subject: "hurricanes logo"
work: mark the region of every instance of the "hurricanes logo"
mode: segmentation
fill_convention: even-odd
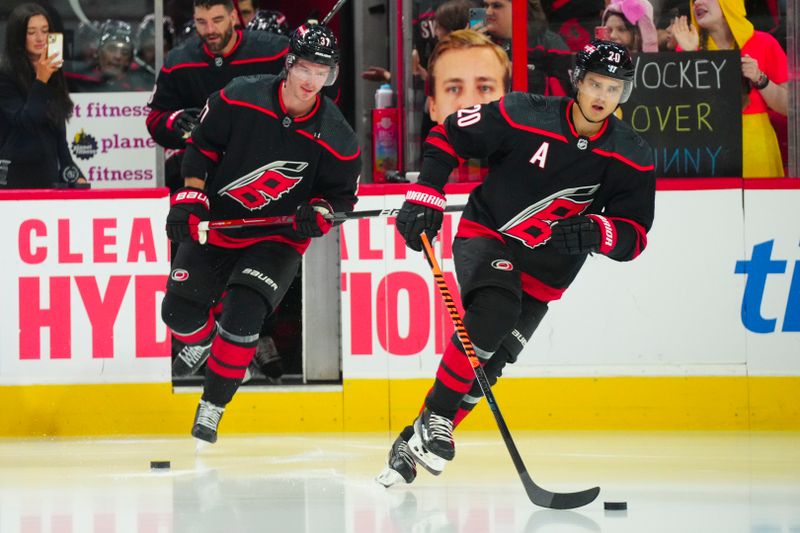
[[[171,272],[171,277],[174,281],[181,282],[186,281],[189,277],[189,272],[183,269],[176,269]]]
[[[503,271],[512,271],[514,267],[510,261],[503,259],[497,259],[492,262],[491,265],[495,269]]]
[[[237,179],[220,190],[219,194],[233,199],[251,211],[258,210],[283,196],[295,187],[302,179],[302,175],[298,175],[309,165],[305,162],[287,161],[274,161],[255,170]],[[293,173],[297,176],[288,175]]]
[[[76,157],[82,160],[86,160],[90,159],[96,155],[98,151],[98,144],[96,140],[92,135],[85,133],[83,129],[80,129],[75,135],[71,144],[71,150]]]

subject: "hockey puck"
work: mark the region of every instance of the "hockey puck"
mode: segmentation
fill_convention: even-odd
[[[170,469],[171,466],[170,461],[150,461],[150,468],[153,469]]]
[[[609,510],[616,511],[627,510],[627,502],[623,501],[612,502],[607,500],[604,504],[604,509]]]

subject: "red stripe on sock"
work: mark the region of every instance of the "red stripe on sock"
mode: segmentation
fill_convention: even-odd
[[[449,389],[461,394],[466,394],[472,388],[472,382],[465,383],[454,378],[450,374],[446,369],[441,366],[437,369],[436,379]]]
[[[199,344],[207,341],[214,329],[215,323],[213,316],[209,315],[209,318],[204,326],[198,331],[189,335],[183,335],[173,332],[174,337],[185,344]]]
[[[232,379],[243,379],[247,369],[234,369],[223,366],[216,362],[214,358],[210,357],[208,360],[207,365],[209,370],[222,377]]]
[[[225,339],[221,335],[217,335],[212,344],[211,349],[212,355],[220,362],[229,366],[242,367],[246,368],[252,359],[256,351],[256,346],[244,347],[233,343]]]
[[[458,426],[463,419],[471,413],[471,410],[468,410],[463,408],[459,408],[453,420],[454,428]]]
[[[474,372],[467,356],[452,343],[452,340],[447,346],[441,360],[441,364],[446,365],[453,373],[462,378],[470,381],[474,380]]]

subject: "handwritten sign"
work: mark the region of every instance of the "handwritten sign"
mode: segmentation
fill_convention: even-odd
[[[740,54],[735,51],[711,52],[641,53],[634,58],[635,72],[635,86],[631,97],[622,107],[624,120],[653,147],[657,177],[727,177],[742,176],[742,120],[741,63]]]

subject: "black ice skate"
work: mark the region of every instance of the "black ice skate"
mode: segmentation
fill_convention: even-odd
[[[201,399],[195,414],[194,424],[191,433],[196,438],[214,444],[217,440],[217,429],[221,418],[225,409],[214,404]]]
[[[408,484],[412,483],[416,477],[416,464],[403,433],[401,433],[393,444],[389,452],[386,466],[380,474],[376,477],[376,481],[387,488],[402,481]],[[408,429],[413,430],[410,426]]]
[[[248,369],[251,374],[257,374],[254,370],[260,371],[271,384],[278,385],[282,385],[282,376],[284,372],[281,355],[278,351],[272,336],[263,336],[259,339],[256,351],[250,366]]]
[[[442,472],[447,461],[451,461],[455,454],[455,447],[452,435],[453,429],[453,421],[446,417],[435,414],[426,407],[414,423],[414,435],[408,440],[409,447],[416,461],[433,475],[438,475]]]
[[[192,345],[185,345],[175,357],[172,366],[172,373],[173,377],[186,377],[196,373],[209,357],[211,345],[211,339],[207,343]]]

